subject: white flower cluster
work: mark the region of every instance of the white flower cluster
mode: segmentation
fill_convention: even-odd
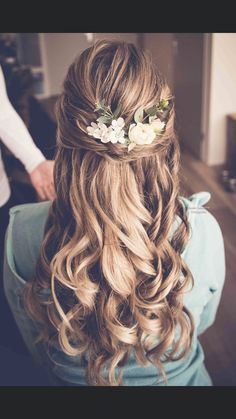
[[[118,143],[126,144],[129,152],[137,145],[151,144],[158,134],[160,136],[165,127],[166,123],[162,121],[155,115],[148,114],[144,119],[143,114],[143,108],[139,108],[136,112],[134,117],[135,123],[130,124],[126,133],[124,129],[125,123],[122,117],[115,119],[114,114],[111,113],[110,109],[103,104],[98,106],[95,111],[103,112],[102,117],[98,118],[96,123],[92,122],[90,126],[87,127],[87,131],[89,135],[101,140],[101,142],[106,143],[110,142],[113,143]],[[148,121],[146,124],[142,122],[148,117]],[[167,107],[168,105],[168,101],[166,101]],[[110,119],[106,120],[108,116]],[[105,124],[106,121],[109,125]]]
[[[91,126],[87,127],[88,134],[96,138],[101,140],[101,142],[105,143],[110,142],[115,143],[119,142],[121,143],[125,143],[125,132],[123,128],[125,124],[124,119],[120,117],[116,120],[112,120],[112,122],[110,126],[105,125],[105,124],[100,122],[97,124],[93,122],[92,121]]]

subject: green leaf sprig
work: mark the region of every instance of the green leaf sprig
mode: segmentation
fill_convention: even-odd
[[[134,120],[137,124],[138,122],[143,123],[147,118],[156,116],[158,118],[163,119],[166,115],[170,108],[170,104],[169,100],[163,99],[157,104],[149,108],[144,111],[144,109],[142,106],[137,109],[134,115]],[[144,117],[144,113],[146,114]]]
[[[117,118],[120,112],[120,107],[118,106],[116,110],[113,113],[110,106],[106,106],[105,104],[105,100],[104,99],[100,102],[98,102],[95,104],[96,106],[94,110],[94,112],[96,112],[100,115],[97,119],[98,122],[106,124],[111,124],[112,120]]]

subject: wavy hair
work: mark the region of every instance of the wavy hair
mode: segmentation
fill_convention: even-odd
[[[183,206],[179,199],[179,147],[174,128],[174,104],[169,113],[164,134],[157,137],[150,145],[137,145],[130,153],[124,144],[103,143],[87,134],[86,127],[98,117],[94,114],[95,103],[102,100],[114,110],[119,104],[120,114],[128,125],[131,121],[138,106],[149,107],[163,99],[173,99],[165,80],[157,72],[148,55],[130,43],[101,41],[84,51],[70,66],[57,105],[57,149],[54,174],[56,197],[51,205],[34,277],[25,290],[25,305],[29,314],[40,326],[40,338],[52,345],[56,339],[64,353],[73,356],[80,355],[86,359],[86,375],[88,383],[94,385],[122,385],[122,371],[133,349],[138,363],[144,366],[153,363],[166,380],[163,362],[179,359],[187,354],[190,349],[194,327],[192,316],[183,303],[183,294],[193,280],[191,273],[181,255],[189,237],[189,226]],[[181,218],[178,227],[172,235],[173,224],[177,216]]]

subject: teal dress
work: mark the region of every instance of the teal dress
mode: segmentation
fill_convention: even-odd
[[[187,356],[181,360],[165,363],[164,366],[168,381],[167,386],[211,386],[212,382],[204,364],[204,353],[198,337],[202,333],[213,324],[219,303],[225,278],[225,261],[224,244],[221,230],[218,223],[214,217],[203,205],[209,201],[211,195],[207,192],[200,192],[192,195],[188,198],[179,197],[185,207],[190,225],[190,237],[181,257],[186,261],[194,277],[194,287],[184,295],[184,304],[192,313],[195,323],[195,329],[191,349]],[[48,347],[44,343],[36,344],[37,330],[35,325],[27,315],[21,302],[21,295],[27,281],[32,278],[39,253],[39,249],[43,238],[44,228],[51,202],[19,205],[10,209],[10,220],[6,236],[4,266],[4,290],[13,315],[24,340],[31,354],[48,372],[52,385],[60,385],[79,386],[86,385],[85,376],[85,367],[79,356],[71,357],[62,352],[59,347]],[[153,365],[143,367],[138,364],[132,352],[131,357],[124,369],[123,380],[123,386],[166,386],[165,382]],[[171,236],[181,219],[176,217],[171,234]]]

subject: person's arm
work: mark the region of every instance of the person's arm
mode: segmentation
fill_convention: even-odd
[[[46,160],[44,156],[41,151],[37,148],[32,139],[23,121],[17,113],[13,107],[10,102],[7,94],[5,82],[3,74],[1,67],[0,68],[0,137],[3,142],[7,147],[24,165],[28,173],[32,172],[38,164]]]
[[[42,199],[54,199],[53,174],[53,162],[46,160],[43,154],[34,143],[26,126],[11,104],[8,97],[3,73],[0,66],[0,138],[10,151],[22,162],[30,176],[31,181],[33,185]]]

